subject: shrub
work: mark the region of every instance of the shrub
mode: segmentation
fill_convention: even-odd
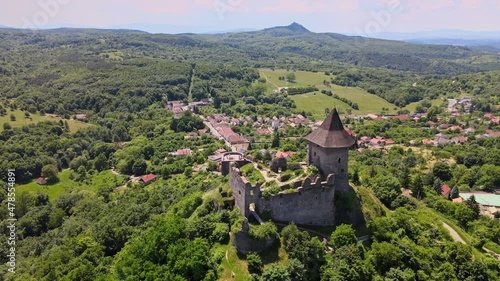
[[[285,182],[289,180],[290,180],[291,176],[290,174],[283,174],[280,176],[280,180],[281,182]]]
[[[261,274],[263,266],[261,258],[258,254],[254,253],[249,253],[246,258],[247,260],[248,265],[248,269],[249,273],[254,274]]]
[[[212,235],[211,239],[212,237],[213,242],[218,242],[223,244],[228,242],[229,238],[229,227],[227,224],[223,223],[216,223]]]
[[[247,233],[249,237],[260,240],[266,240],[276,238],[278,237],[278,231],[276,226],[271,222],[268,222],[262,225],[252,225]]]

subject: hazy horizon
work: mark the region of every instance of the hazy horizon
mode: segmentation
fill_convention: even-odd
[[[39,29],[63,27],[95,28],[106,29],[111,28],[136,29],[154,33],[181,33],[185,32],[202,33],[242,30],[257,30],[277,26],[281,26],[296,22],[315,32],[331,32],[349,34],[370,35],[380,33],[417,33],[449,30],[473,32],[500,31],[500,20],[497,16],[500,9],[500,0],[378,0],[374,1],[362,0],[345,1],[335,0],[271,0],[267,1],[229,0],[193,0],[181,2],[170,0],[154,0],[146,2],[135,0],[86,1],[70,0],[21,0],[0,3],[0,25],[17,28],[34,28]]]

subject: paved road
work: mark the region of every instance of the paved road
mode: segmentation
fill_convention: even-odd
[[[450,234],[454,240],[454,241],[459,242],[463,244],[467,244],[459,235],[456,231],[447,224],[443,222],[443,226],[450,232]],[[486,252],[488,253],[499,260],[500,260],[500,255],[484,247],[482,249]]]
[[[447,229],[454,240],[454,241],[459,242],[463,244],[467,244],[459,235],[454,229],[447,224],[443,222],[443,226]]]
[[[236,150],[236,148],[232,146],[231,145],[228,141],[223,138],[222,136],[203,115],[198,115],[203,121],[204,124],[210,129],[211,133],[214,137],[224,141],[226,146],[230,147],[233,152],[237,151]]]

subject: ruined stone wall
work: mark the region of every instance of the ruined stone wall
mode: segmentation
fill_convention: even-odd
[[[300,225],[335,225],[335,176],[330,174],[325,182],[321,182],[319,177],[313,182],[309,179],[296,182],[295,187],[299,186],[296,191],[290,192],[282,192],[267,199],[261,197],[261,188],[260,184],[253,186],[242,176],[238,168],[232,167],[230,173],[230,186],[232,190],[236,205],[239,209],[243,216],[248,218],[251,215],[250,208],[251,203],[255,205],[255,210],[261,217],[264,212],[269,212],[273,221],[282,222],[293,222]]]
[[[249,161],[245,159],[241,159],[243,160],[233,161],[221,161],[221,174],[224,176],[228,175],[232,166],[236,165],[236,167],[241,167],[249,163]]]
[[[255,185],[257,186],[252,186],[244,176],[242,176],[240,170],[234,166],[232,166],[230,172],[229,182],[232,190],[235,201],[235,205],[239,208],[241,212],[244,217],[248,217],[250,213],[249,205],[259,200],[260,194],[260,184]]]
[[[273,220],[280,222],[293,222],[300,225],[335,225],[335,208],[334,201],[335,197],[334,176],[330,175],[326,182],[322,182],[318,179],[315,183],[308,179],[304,180],[302,187],[298,188],[298,192],[288,193],[283,193],[273,196],[269,199],[260,198],[256,205],[257,212],[261,213],[269,211]]]

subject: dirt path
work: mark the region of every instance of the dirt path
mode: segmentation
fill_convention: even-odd
[[[189,84],[188,97],[188,102],[192,102],[193,101],[192,96],[192,92],[194,85],[195,72],[195,68],[193,67],[192,69],[190,85]]]
[[[447,224],[443,222],[443,226],[447,229],[454,240],[454,241],[459,242],[463,244],[467,244],[459,235],[454,229]]]
[[[274,177],[270,177],[269,175],[269,171],[267,170],[263,170],[259,168],[257,163],[252,163],[254,164],[254,168],[260,171],[266,182],[274,181],[278,183],[276,178]]]
[[[112,168],[111,171],[114,175],[119,176],[125,176],[121,174],[117,172],[116,172],[114,168]]]
[[[278,89],[280,89],[280,87],[274,83],[269,80],[267,76],[263,73],[261,73],[265,78],[267,82],[273,85]]]

